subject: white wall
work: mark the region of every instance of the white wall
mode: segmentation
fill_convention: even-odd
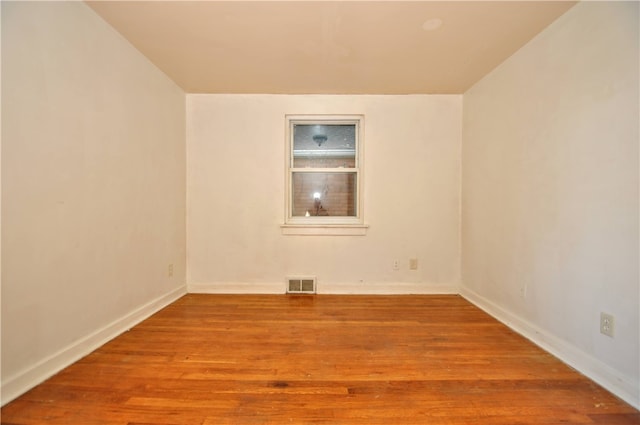
[[[2,2],[2,388],[3,404],[136,321],[185,291],[185,94],[82,2]],[[168,277],[167,266],[174,263],[174,277]]]
[[[346,293],[456,292],[459,279],[459,215],[461,96],[355,96],[187,95],[188,284],[191,292],[285,292],[284,278],[289,275],[317,275],[319,292]],[[280,227],[284,220],[285,142],[285,114],[364,114],[364,218],[370,227],[366,236],[283,236]],[[418,257],[418,271],[408,270],[409,257]],[[400,261],[400,271],[391,269],[394,258]]]
[[[638,149],[639,131],[638,2],[587,2],[578,4],[464,95],[463,143],[462,276],[464,294],[565,359],[638,407],[639,344]],[[615,335],[613,339],[599,333],[600,311],[615,315]]]

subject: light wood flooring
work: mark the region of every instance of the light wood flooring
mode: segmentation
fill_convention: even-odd
[[[640,425],[640,413],[583,376],[513,332],[459,296],[371,296],[201,295],[189,294],[1,409],[2,424],[128,425],[319,424],[540,425],[563,424]]]

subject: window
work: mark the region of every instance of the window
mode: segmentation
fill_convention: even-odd
[[[287,180],[286,219],[283,232],[289,234],[364,234],[361,193],[362,189],[362,136],[363,116],[287,116]]]

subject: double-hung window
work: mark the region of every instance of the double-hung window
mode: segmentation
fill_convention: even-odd
[[[362,205],[362,175],[363,115],[320,116],[287,115],[287,179],[286,220],[283,228],[285,233],[304,234],[364,234],[365,227],[363,222]]]

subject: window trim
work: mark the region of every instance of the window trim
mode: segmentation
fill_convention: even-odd
[[[312,235],[364,235],[368,226],[364,224],[363,205],[363,155],[364,115],[289,115],[285,116],[286,153],[285,158],[285,221],[281,226],[283,234]],[[292,179],[295,172],[300,173],[352,173],[356,175],[356,217],[347,216],[301,217],[292,215],[293,200]],[[309,125],[320,124],[325,125],[356,124],[355,159],[355,168],[294,168],[293,126],[297,124]]]

